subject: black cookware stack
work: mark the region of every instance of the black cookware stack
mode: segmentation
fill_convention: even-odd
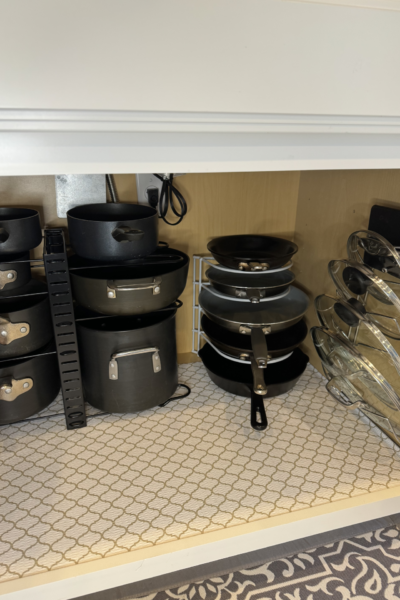
[[[167,402],[176,391],[178,384],[175,315],[181,303],[177,300],[186,285],[189,262],[188,256],[182,252],[158,244],[158,213],[152,208],[135,204],[108,203],[104,204],[81,205],[67,212],[70,242],[75,254],[68,259],[73,297],[77,304],[75,313],[84,398],[95,407],[108,413],[130,413],[148,409]]]
[[[292,256],[297,252],[297,245],[287,240],[263,235],[238,235],[215,238],[207,246],[217,264],[206,271],[209,284],[202,287],[199,297],[199,304],[203,313],[202,320],[202,336],[208,342],[198,351],[212,381],[224,390],[236,395],[251,398],[251,426],[256,430],[265,430],[268,425],[263,399],[283,394],[293,388],[307,366],[308,358],[298,347],[307,336],[307,327],[303,318],[309,303],[307,296],[292,284],[295,277],[289,270]]]
[[[60,380],[54,341],[47,285],[31,277],[31,269],[44,263],[40,260],[30,260],[30,251],[41,243],[42,237],[39,214],[33,209],[0,207],[0,424],[8,424],[28,418],[47,407],[56,397],[60,389]]]

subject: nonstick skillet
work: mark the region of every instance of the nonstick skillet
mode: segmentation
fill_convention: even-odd
[[[273,364],[267,369],[263,371],[267,393],[262,397],[253,392],[253,380],[251,367],[245,364],[241,365],[219,355],[208,343],[198,352],[211,380],[220,388],[234,395],[251,398],[251,427],[256,430],[265,430],[268,425],[264,404],[264,399],[274,397],[285,393],[291,390],[304,372],[309,361],[308,357],[298,348],[294,350],[290,357],[283,361]]]
[[[286,239],[262,235],[233,235],[231,236],[223,236],[215,238],[209,242],[207,247],[210,252],[218,263],[232,269],[247,271],[266,271],[284,266],[298,250],[297,245]]]
[[[286,291],[295,279],[294,274],[287,270],[280,271],[275,273],[261,272],[255,272],[253,276],[246,273],[235,273],[214,268],[211,268],[206,271],[206,276],[210,282],[213,288],[222,293],[233,297],[248,300],[251,302],[256,303],[265,298],[281,294]]]

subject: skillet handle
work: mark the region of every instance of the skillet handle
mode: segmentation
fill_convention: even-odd
[[[253,390],[256,395],[261,395],[263,396],[267,394],[267,390],[264,379],[264,372],[263,368],[259,368],[254,358],[252,358],[251,363],[252,372],[253,376]]]
[[[259,431],[265,430],[268,426],[268,422],[265,409],[264,402],[264,397],[255,394],[252,389],[251,394],[251,426],[254,430]]]
[[[265,368],[270,357],[268,354],[268,350],[265,335],[261,327],[251,327],[251,342],[253,355],[258,367],[262,369]]]
[[[122,227],[117,227],[113,230],[111,235],[117,242],[121,243],[132,242],[137,241],[143,238],[144,234],[142,230],[131,229],[131,228],[124,226],[120,226]]]

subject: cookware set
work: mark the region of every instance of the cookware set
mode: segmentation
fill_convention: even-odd
[[[290,241],[268,236],[239,236],[218,237],[207,245],[217,263],[205,272],[210,284],[203,285],[199,295],[199,304],[203,313],[202,321],[203,335],[208,341],[199,353],[213,381],[228,392],[251,397],[251,424],[254,429],[263,430],[268,426],[263,399],[286,392],[293,387],[307,365],[308,359],[299,348],[308,331],[303,319],[309,303],[307,296],[292,284],[295,278],[288,263],[298,247]]]
[[[31,268],[29,251],[41,243],[42,237],[38,212],[30,209],[0,207],[0,424],[6,424],[30,417],[46,407],[54,400],[60,389],[60,381],[56,355],[50,347],[53,335],[47,285],[31,277]]]
[[[92,204],[72,208],[67,214],[71,246],[76,254],[69,259],[69,269],[74,300],[87,312],[77,311],[77,330],[84,397],[93,406],[107,412],[121,413],[141,411],[165,403],[174,393],[178,385],[175,316],[180,304],[177,300],[185,288],[190,258],[183,252],[158,245],[158,218],[155,209],[133,204]]]
[[[347,246],[349,260],[331,260],[328,269],[337,291],[337,296],[321,295],[316,298],[314,306],[321,326],[312,328],[311,335],[328,381],[327,388],[331,395],[351,410],[358,408],[400,446],[400,299],[396,292],[398,283],[394,280],[386,279],[388,273],[395,274],[400,258],[395,248],[379,234],[371,231],[358,231],[350,235]]]

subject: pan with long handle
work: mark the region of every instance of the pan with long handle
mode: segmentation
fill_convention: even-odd
[[[226,295],[256,303],[263,299],[279,295],[285,292],[296,278],[292,272],[285,270],[273,273],[263,272],[255,272],[254,274],[244,273],[234,273],[214,268],[209,268],[206,272],[206,276],[214,289]]]
[[[221,356],[207,343],[198,353],[211,379],[217,386],[231,394],[251,398],[251,425],[254,430],[265,430],[268,425],[264,404],[264,399],[274,397],[287,392],[292,389],[304,372],[308,363],[308,357],[298,348],[285,360],[273,364],[266,370],[260,371],[263,375],[268,392],[262,397],[254,393],[251,368],[246,364],[239,364]]]
[[[208,244],[207,248],[218,263],[229,268],[245,271],[266,271],[284,266],[298,250],[297,245],[286,239],[263,235],[234,235],[230,236],[223,236],[212,239]]]
[[[270,356],[268,352],[267,341],[268,335],[289,328],[300,321],[308,308],[309,300],[305,293],[291,285],[288,293],[282,298],[263,303],[253,304],[245,301],[241,302],[234,300],[224,300],[215,296],[206,288],[202,289],[199,296],[199,305],[208,318],[219,325],[233,332],[251,336],[251,344],[254,361],[259,369],[266,368]],[[255,384],[254,391],[261,395],[265,394],[265,389],[258,388]]]

